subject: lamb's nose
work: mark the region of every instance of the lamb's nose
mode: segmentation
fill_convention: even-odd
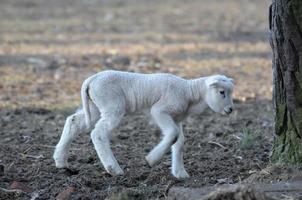
[[[232,113],[233,109],[231,106],[229,109],[229,113]]]

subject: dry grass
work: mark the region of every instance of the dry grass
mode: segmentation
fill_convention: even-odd
[[[243,100],[256,98],[271,99],[271,69],[270,48],[266,39],[266,11],[268,2],[259,1],[253,2],[230,0],[222,2],[206,0],[187,3],[180,1],[150,2],[130,0],[126,2],[115,1],[109,2],[92,2],[73,1],[72,7],[69,0],[58,3],[43,1],[36,2],[28,0],[23,2],[15,1],[3,1],[0,10],[0,59],[0,77],[2,81],[1,86],[0,103],[1,107],[19,107],[36,106],[59,107],[79,104],[79,89],[82,81],[89,75],[101,70],[110,68],[150,73],[155,72],[171,72],[189,78],[221,73],[231,76],[236,80],[235,98]],[[32,58],[40,59],[49,64],[59,56],[67,61],[54,70],[45,69],[36,63],[27,62]],[[128,56],[131,61],[131,66],[106,66],[106,58],[117,55]],[[141,60],[147,60],[147,65],[152,65],[150,59],[156,59],[160,61],[160,66],[140,66]]]

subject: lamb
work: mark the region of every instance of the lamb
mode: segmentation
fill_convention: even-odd
[[[65,124],[60,140],[55,149],[54,156],[56,167],[61,168],[68,167],[67,158],[70,145],[74,137],[82,133],[91,132],[91,138],[98,156],[106,171],[112,175],[122,175],[123,171],[116,160],[110,147],[110,134],[119,124],[124,115],[143,110],[149,110],[154,121],[161,130],[163,137],[159,144],[157,144],[145,158],[147,162],[151,167],[157,164],[169,149],[172,148],[172,173],[175,178],[186,178],[190,176],[185,169],[183,159],[183,147],[185,139],[182,126],[182,122],[189,114],[200,114],[205,108],[209,107],[215,112],[227,115],[233,111],[233,105],[232,94],[234,85],[232,79],[222,75],[216,75],[189,80],[170,74],[144,74],[116,71],[111,70],[98,73],[90,77],[83,82],[81,93],[83,109],[68,117]]]

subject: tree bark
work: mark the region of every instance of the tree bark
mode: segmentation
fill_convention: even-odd
[[[274,145],[271,157],[272,162],[284,164],[302,164],[302,0],[272,0],[272,4],[270,7],[269,18],[270,26],[270,42],[273,53],[273,58],[272,62],[273,68],[273,101],[275,113],[275,138]]]

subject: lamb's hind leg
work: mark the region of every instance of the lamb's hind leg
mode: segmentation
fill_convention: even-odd
[[[117,127],[121,120],[124,114],[123,112],[118,112],[110,110],[112,109],[107,109],[110,111],[101,111],[102,113],[101,119],[96,123],[95,128],[91,133],[91,137],[98,156],[105,169],[109,174],[114,175],[121,175],[124,173],[120,166],[119,165],[110,147],[110,142],[109,137],[112,130]]]
[[[188,178],[189,176],[185,169],[183,159],[183,152],[184,140],[185,140],[183,132],[182,124],[180,122],[179,124],[179,128],[180,132],[177,140],[175,144],[172,145],[172,174],[177,178]]]
[[[78,135],[84,133],[88,132],[92,129],[92,125],[91,127],[87,127],[85,121],[85,115],[82,109],[74,114],[70,115],[72,116],[67,117],[61,137],[57,145],[56,146],[55,151],[53,157],[55,161],[56,167],[61,168],[68,167],[68,161],[67,163],[69,149],[73,139]],[[94,124],[100,117],[100,116],[99,112],[95,106],[91,104],[90,106],[91,110],[91,114],[92,124]]]

